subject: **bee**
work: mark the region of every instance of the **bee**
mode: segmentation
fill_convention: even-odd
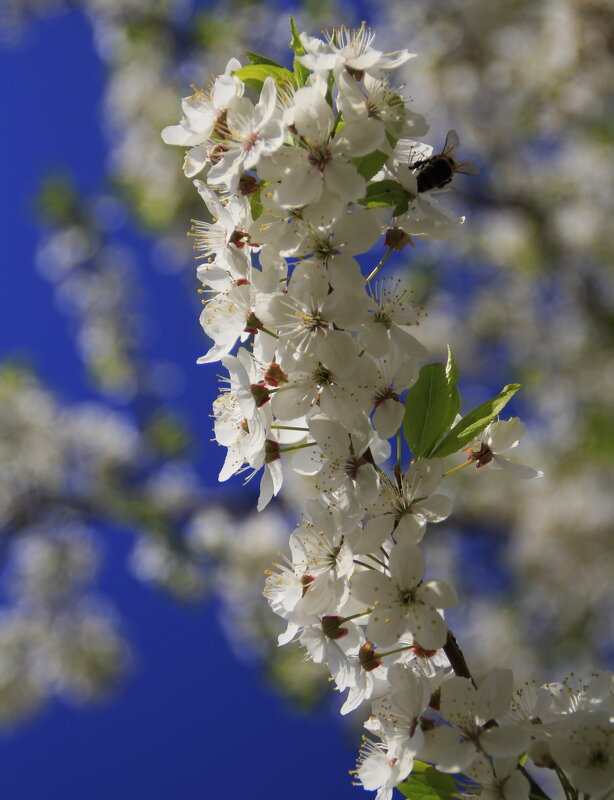
[[[441,188],[450,183],[456,172],[475,176],[478,172],[476,165],[469,161],[458,162],[452,154],[459,145],[459,139],[456,131],[450,130],[447,134],[442,153],[431,155],[430,157],[415,161],[408,166],[412,170],[419,170],[416,176],[418,193],[426,192],[435,189]]]

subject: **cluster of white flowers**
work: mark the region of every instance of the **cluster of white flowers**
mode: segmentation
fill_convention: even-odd
[[[437,490],[443,477],[464,466],[498,466],[523,479],[539,476],[537,471],[509,460],[501,451],[514,448],[525,429],[519,419],[496,419],[518,386],[508,386],[494,399],[459,418],[458,370],[450,352],[447,365],[426,364],[429,356],[414,334],[421,315],[403,284],[375,277],[390,254],[419,238],[446,238],[464,221],[441,206],[435,196],[452,178],[459,165],[449,151],[441,154],[416,139],[429,130],[424,117],[408,109],[400,90],[389,83],[389,72],[413,57],[406,50],[385,54],[373,48],[373,33],[364,27],[354,32],[341,27],[323,40],[293,31],[294,71],[253,54],[247,67],[232,59],[209,88],[184,99],[182,121],[162,132],[166,143],[189,147],[184,164],[214,221],[193,223],[192,234],[202,263],[197,273],[207,295],[200,323],[213,344],[199,362],[221,361],[229,375],[214,405],[215,439],[228,449],[220,481],[244,471],[262,472],[258,508],[263,510],[282,487],[282,462],[312,481],[313,493],[302,522],[290,538],[291,558],[268,574],[265,593],[274,612],[288,623],[279,644],[298,639],[313,661],[327,666],[339,692],[347,692],[341,714],[372,703],[366,727],[375,739],[365,740],[355,775],[363,786],[386,800],[417,764],[413,778],[429,770],[465,776],[452,791],[522,800],[531,795],[546,796],[518,763],[527,752],[535,765],[555,769],[568,796],[606,797],[614,781],[613,675],[607,673],[575,688],[567,684],[514,690],[511,670],[494,670],[476,687],[443,613],[459,601],[453,588],[439,580],[424,580],[426,564],[420,545],[428,525],[448,518],[452,502]],[[445,470],[444,458],[466,451],[464,463]],[[376,256],[364,274],[357,257],[367,253]],[[396,458],[391,458],[390,439],[396,440]]]
[[[98,568],[99,555],[96,540],[91,531],[66,516],[62,519],[47,519],[47,523],[21,530],[20,537],[9,545],[4,582],[11,604],[4,604],[0,616],[0,727],[7,728],[29,716],[52,697],[61,696],[78,703],[87,703],[106,697],[124,673],[130,660],[130,651],[113,608],[96,594],[93,584]]]

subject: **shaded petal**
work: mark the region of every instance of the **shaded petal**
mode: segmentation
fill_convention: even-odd
[[[368,209],[359,209],[346,214],[336,223],[334,240],[336,245],[341,248],[346,255],[355,255],[369,251],[378,240],[381,234],[380,224],[374,213]]]
[[[446,608],[458,604],[458,596],[454,589],[443,582],[438,580],[433,580],[421,585],[418,591],[420,599],[426,604],[434,608]]]
[[[523,479],[529,479],[543,476],[543,472],[534,469],[526,465],[518,464],[512,462],[506,457],[495,453],[493,456],[493,461],[497,466],[516,478]]]
[[[487,442],[493,450],[498,451],[510,449],[516,446],[519,440],[525,433],[525,426],[518,417],[514,417],[506,421],[501,420],[491,423],[487,430],[488,436]]]
[[[447,627],[441,615],[433,608],[423,605],[417,605],[407,610],[407,628],[412,634],[415,640],[423,649],[432,650],[440,649],[445,644],[447,636]]]
[[[335,160],[326,166],[324,174],[324,178],[326,185],[346,202],[359,200],[366,194],[366,181],[358,172],[356,168],[349,162],[345,163]]]
[[[379,120],[368,117],[359,121],[347,122],[341,131],[338,141],[334,143],[333,150],[345,156],[351,155],[352,157],[365,155],[376,150],[384,140],[385,134],[385,128]]]
[[[382,573],[376,570],[366,570],[366,571],[355,573],[351,579],[350,586],[352,595],[367,606],[373,606],[376,601],[387,605],[392,602],[397,595],[396,589],[390,579]]]
[[[405,540],[396,544],[391,552],[390,565],[390,571],[392,578],[399,587],[403,589],[412,589],[417,586],[421,579],[425,569],[425,561],[424,556],[421,551],[413,542]]]
[[[360,467],[356,479],[356,484],[361,504],[367,505],[372,502],[377,498],[379,490],[379,480],[375,469],[370,463]]]
[[[321,335],[314,338],[314,356],[342,379],[350,376],[355,366],[356,346],[354,340],[348,332],[328,330]]]
[[[418,543],[423,537],[426,530],[426,523],[417,519],[413,514],[405,514],[400,518],[395,531],[395,538],[399,541],[406,539],[414,543]]]
[[[358,533],[353,535],[350,541],[353,552],[357,554],[374,553],[384,542],[391,535],[394,525],[394,518],[390,515],[380,515],[369,520],[366,524],[363,529],[358,529]]]
[[[412,508],[413,512],[418,515],[423,517],[428,522],[436,523],[444,520],[450,515],[452,508],[452,500],[448,497],[444,495],[433,495],[425,501],[421,503],[414,504]]]
[[[474,745],[462,738],[458,732],[452,728],[446,727],[441,727],[427,735],[425,746],[421,752],[421,757],[436,764],[440,771],[453,773],[462,772],[474,761],[477,755],[477,751]]]
[[[305,163],[293,167],[291,173],[284,177],[274,190],[274,200],[283,208],[291,208],[300,207],[319,199],[323,186],[321,173],[313,168],[306,161]]]
[[[359,339],[363,347],[372,357],[377,358],[383,357],[387,355],[390,349],[390,339],[385,324],[372,320],[368,320],[361,328],[359,332]]]
[[[491,728],[480,735],[480,743],[485,751],[491,756],[499,758],[518,756],[525,752],[529,744],[531,737],[530,731],[521,727],[511,726]]]
[[[208,155],[208,149],[202,145],[198,145],[191,148],[186,154],[183,167],[185,175],[189,178],[193,177],[201,171],[207,163]]]
[[[477,698],[477,691],[469,679],[455,676],[444,682],[441,688],[441,699],[440,704],[441,712],[448,721],[461,727],[473,723],[474,711]]]
[[[345,459],[349,451],[349,438],[347,433],[339,423],[322,414],[316,414],[309,421],[309,426],[312,436],[317,440],[318,444],[329,458]]]
[[[379,436],[384,439],[388,439],[395,435],[400,428],[405,412],[405,405],[399,401],[392,398],[382,403],[377,407],[373,416],[373,425]]]
[[[267,76],[263,84],[259,99],[255,107],[253,114],[253,118],[259,125],[263,121],[271,117],[275,110],[275,106],[277,98],[277,91],[275,82],[271,76]]]
[[[291,421],[305,414],[310,408],[316,397],[316,392],[315,388],[311,383],[304,379],[300,379],[295,382],[288,383],[278,389],[271,401],[272,410],[277,418],[282,421]]]
[[[480,683],[478,690],[475,712],[477,721],[484,725],[487,721],[501,717],[508,711],[512,699],[513,689],[513,672],[509,669],[498,668],[490,671]]]
[[[392,339],[398,347],[410,356],[418,361],[422,361],[428,357],[428,351],[407,329],[411,326],[393,325],[390,330],[390,335]]]

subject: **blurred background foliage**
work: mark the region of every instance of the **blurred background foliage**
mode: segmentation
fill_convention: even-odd
[[[383,51],[406,47],[420,55],[404,67],[398,81],[432,125],[427,141],[440,147],[449,128],[459,131],[463,154],[482,168],[478,178],[457,178],[444,200],[468,218],[461,235],[444,242],[420,242],[395,263],[428,310],[421,337],[437,359],[452,342],[469,408],[511,380],[523,382],[523,395],[514,408],[531,429],[520,459],[544,470],[546,476],[527,485],[493,472],[464,470],[449,487],[456,500],[452,518],[426,538],[433,571],[459,588],[461,608],[449,618],[476,673],[502,663],[539,680],[559,680],[565,670],[614,664],[612,576],[614,572],[614,365],[614,224],[614,18],[609,0],[381,0],[377,4],[312,1],[293,5],[300,31],[369,22]],[[83,402],[64,396],[61,385],[44,385],[29,364],[9,358],[0,369],[0,536],[4,606],[0,618],[0,725],[26,718],[55,694],[85,703],[108,692],[131,664],[130,647],[112,598],[100,598],[95,582],[106,526],[112,525],[135,534],[129,567],[138,579],[154,583],[186,603],[218,598],[220,620],[237,654],[256,657],[271,681],[305,708],[319,702],[328,690],[321,671],[303,662],[298,650],[275,648],[276,624],[261,598],[262,573],[285,543],[297,516],[302,486],[293,478],[279,504],[265,515],[253,516],[253,495],[237,485],[218,491],[199,422],[177,412],[176,400],[196,373],[151,354],[147,269],[171,272],[185,285],[185,315],[198,316],[192,253],[185,235],[190,219],[206,212],[181,170],[182,152],[162,144],[159,130],[179,119],[179,98],[224,69],[227,58],[249,49],[283,61],[289,37],[286,3],[237,0],[204,4],[181,0],[7,0],[0,15],[2,45],[18,48],[35,23],[54,13],[84,14],[107,74],[101,116],[107,143],[107,185],[96,195],[81,194],[78,176],[59,171],[43,176],[35,206],[41,223],[36,265],[67,317],[95,399]],[[146,237],[150,256],[144,265],[125,231]],[[208,414],[215,386],[204,392],[199,416]]]

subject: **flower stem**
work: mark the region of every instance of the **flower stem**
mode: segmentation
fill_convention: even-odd
[[[554,768],[557,776],[560,782],[564,792],[567,800],[577,800],[577,794],[571,784],[569,780],[561,768],[556,764]]]
[[[357,559],[354,559],[354,563],[364,567],[370,570],[376,569],[371,565],[363,562]]]
[[[339,625],[343,625],[344,623],[363,616],[370,614],[373,610],[371,608],[367,608],[365,611],[354,614],[350,616],[344,618],[339,621]]]
[[[396,654],[400,652],[404,652],[408,650],[412,650],[414,645],[408,645],[388,651],[381,653],[377,651],[377,657],[382,658],[387,656]]]
[[[387,569],[387,565],[379,559],[378,558],[371,554],[366,554],[367,556],[385,569]]]
[[[462,469],[475,462],[468,460],[467,461],[462,463],[462,464],[456,466],[445,472],[444,472],[442,477],[445,477]]]
[[[269,329],[265,327],[263,327],[259,328],[260,331],[269,335],[276,339],[279,339],[279,336],[275,333]]]
[[[309,432],[309,429],[305,427],[290,426],[273,424],[269,426],[272,429],[289,430],[305,432]]]
[[[365,280],[366,283],[369,283],[377,274],[382,267],[393,251],[391,248],[389,248],[377,265],[370,274],[369,274]]]
[[[279,452],[284,453],[293,452],[293,451],[308,447],[316,446],[318,444],[315,442],[305,442],[307,443],[302,443],[284,448],[280,448]]]

